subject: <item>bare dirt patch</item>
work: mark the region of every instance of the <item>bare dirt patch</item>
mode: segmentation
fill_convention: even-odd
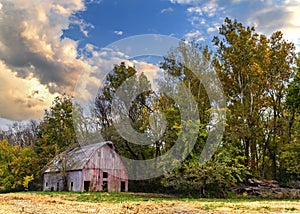
[[[60,196],[41,195],[33,193],[10,193],[8,194],[0,194],[0,213],[7,214],[24,213],[29,214],[71,213],[105,213],[109,214],[114,213],[171,213],[176,213],[180,214],[187,213],[220,213],[218,214],[232,213],[300,213],[300,200],[290,201],[250,201],[244,200],[236,202],[212,201],[198,201],[196,200],[186,201],[178,199],[172,200],[153,201],[151,200],[147,201],[112,203],[103,202],[99,203],[81,202],[73,201]]]

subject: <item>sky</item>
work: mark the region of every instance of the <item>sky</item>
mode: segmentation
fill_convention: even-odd
[[[103,62],[101,55],[102,49],[117,41],[133,36],[148,34],[160,34],[190,41],[192,40],[211,46],[213,37],[218,34],[218,30],[226,17],[237,20],[247,26],[255,26],[257,32],[269,36],[273,32],[280,30],[284,33],[284,38],[295,43],[298,51],[300,46],[300,0],[255,0],[251,1],[241,0],[212,0],[208,1],[198,0],[63,0],[0,0],[0,118],[0,128],[15,121],[37,120],[43,118],[44,110],[50,107],[52,102],[55,97],[64,93],[73,95],[76,83],[82,76],[82,72],[89,70],[89,75],[98,68],[96,63]],[[156,70],[155,66],[148,63],[139,61],[134,63],[144,72]],[[95,85],[99,84],[95,75],[91,80]],[[121,53],[113,59],[121,58]],[[116,60],[111,60],[106,63],[116,62]]]

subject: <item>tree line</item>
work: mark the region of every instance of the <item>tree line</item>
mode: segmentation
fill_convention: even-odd
[[[94,118],[92,126],[97,127],[92,129],[90,122],[80,117],[81,127],[73,126],[74,105],[70,96],[64,95],[55,99],[51,108],[46,110],[42,122],[33,121],[25,126],[16,125],[7,131],[0,132],[0,191],[7,191],[40,188],[42,169],[58,154],[79,145],[74,129],[91,134],[97,130],[107,140],[111,140],[120,154],[131,159],[140,160],[152,159],[166,153],[175,144],[180,133],[184,133],[182,143],[186,146],[191,140],[191,136],[197,135],[195,146],[182,163],[170,172],[166,173],[158,178],[130,183],[130,190],[135,191],[152,191],[174,193],[207,197],[226,197],[229,189],[233,186],[245,183],[250,178],[276,180],[283,185],[291,185],[300,179],[300,141],[299,137],[300,113],[300,61],[293,43],[286,41],[281,32],[274,32],[270,37],[256,33],[254,27],[247,27],[237,21],[226,18],[217,35],[213,40],[213,49],[193,42],[188,44],[184,41],[166,55],[160,65],[164,72],[164,76],[158,84],[166,88],[176,87],[181,81],[191,93],[197,104],[198,121],[183,120],[178,103],[165,93],[160,93],[152,90],[150,82],[144,74],[123,63],[115,66],[108,76],[93,105]],[[204,165],[198,162],[208,136],[208,128],[211,124],[211,113],[213,106],[202,82],[193,72],[193,65],[208,64],[213,67],[220,79],[226,100],[226,119],[225,130],[222,140],[213,156]],[[128,96],[137,92],[141,87],[150,88],[136,97],[127,113],[130,119],[130,124],[135,131],[146,134],[156,140],[150,145],[139,145],[133,144],[122,137],[114,125],[117,121],[111,110],[114,95],[119,87],[130,78],[135,82],[133,89],[127,90]],[[166,122],[154,124],[150,117],[157,112],[161,112]],[[183,108],[194,110],[187,103]],[[183,104],[186,97],[179,98]],[[161,138],[154,138],[159,133]],[[160,134],[158,130],[164,130]]]

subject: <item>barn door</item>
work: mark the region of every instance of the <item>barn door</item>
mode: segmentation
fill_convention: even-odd
[[[108,192],[108,181],[103,181],[102,187],[102,191],[107,192]]]
[[[90,181],[84,181],[84,190],[88,192],[90,187]]]
[[[121,192],[125,192],[126,190],[126,182],[125,181],[121,181]]]

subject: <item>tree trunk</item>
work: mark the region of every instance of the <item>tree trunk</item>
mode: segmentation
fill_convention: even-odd
[[[250,163],[250,158],[249,154],[250,150],[250,143],[248,138],[246,138],[245,141],[245,166],[248,167],[249,167]]]

